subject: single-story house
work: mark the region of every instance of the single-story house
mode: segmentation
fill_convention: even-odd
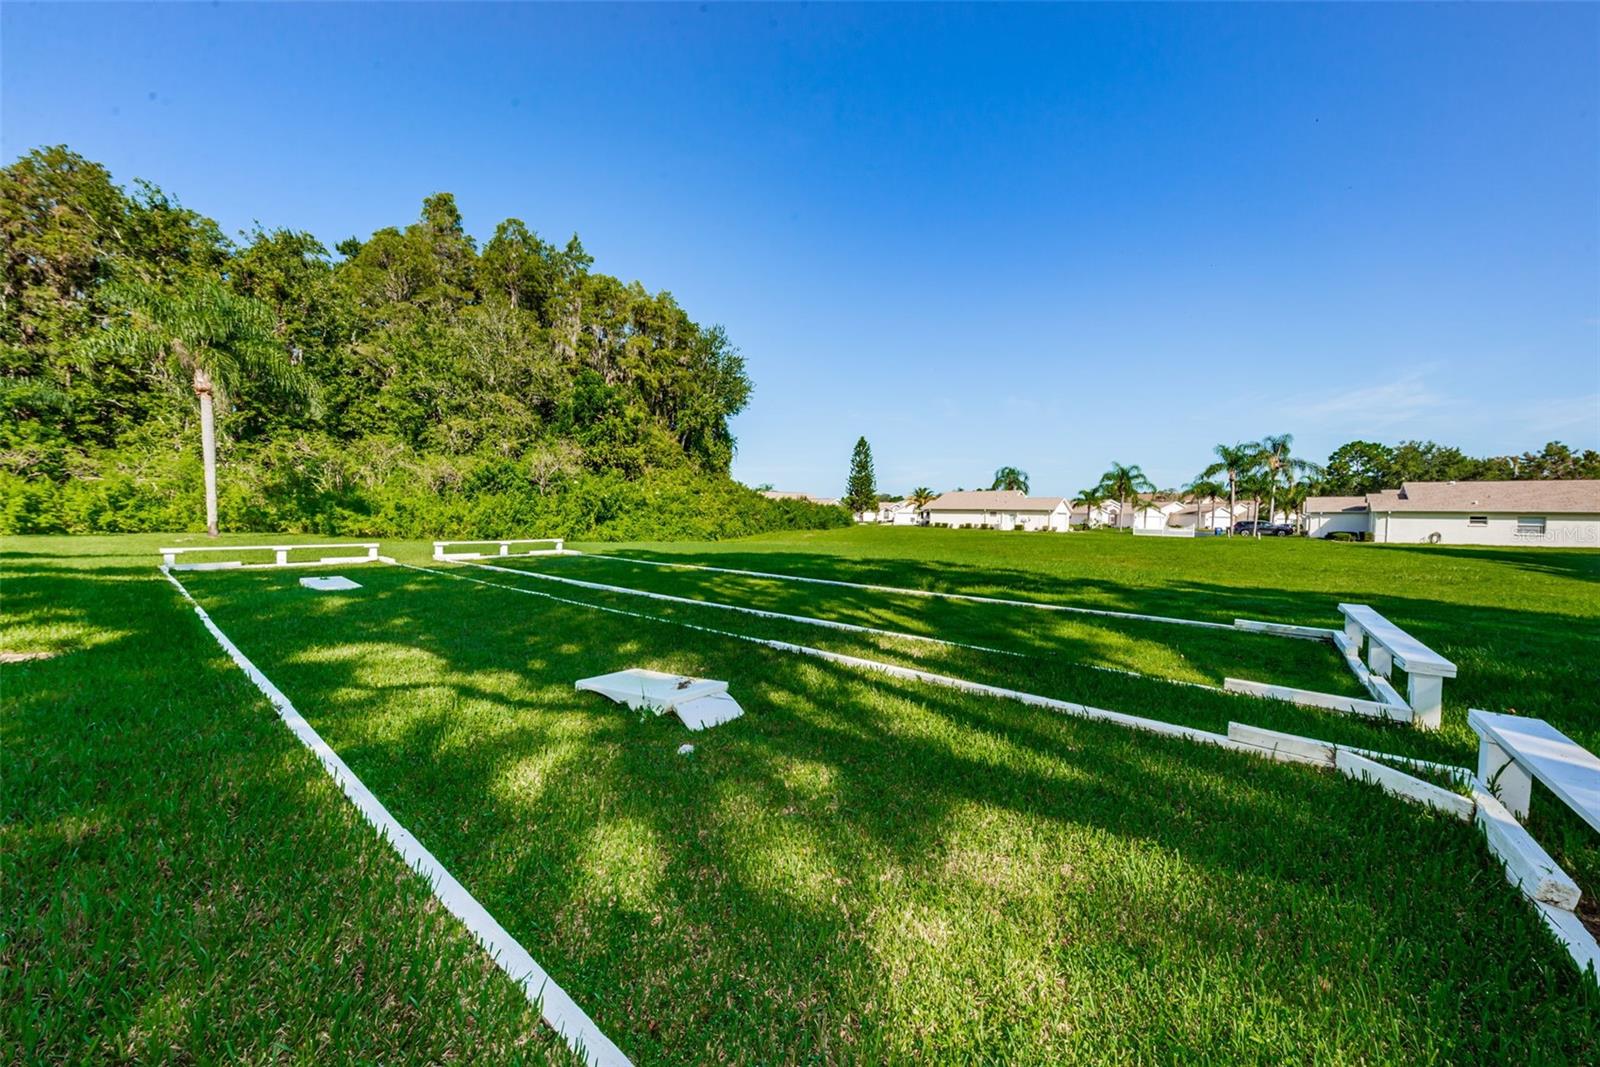
[[[1086,528],[1098,528],[1116,526],[1121,504],[1115,501],[1108,501],[1092,509],[1077,505],[1071,509],[1071,525]]]
[[[1435,543],[1517,546],[1600,547],[1600,480],[1538,480],[1514,481],[1404,482],[1399,489],[1368,494],[1364,497],[1311,497],[1306,506],[1308,533],[1323,538],[1334,532],[1350,532],[1381,543]]]
[[[899,526],[922,525],[921,513],[913,503],[903,500],[899,501],[881,503],[877,512],[877,523]]]
[[[1309,537],[1325,537],[1333,533],[1347,533],[1364,536],[1370,529],[1370,517],[1365,496],[1319,496],[1307,498],[1305,509],[1305,530]]]
[[[1069,520],[1070,508],[1065,497],[1030,497],[1017,490],[992,490],[988,491],[961,491],[945,493],[929,503],[923,511],[926,524],[936,526],[1065,531]]]

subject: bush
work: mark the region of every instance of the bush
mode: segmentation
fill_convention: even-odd
[[[346,443],[313,434],[249,450],[225,448],[219,466],[219,511],[224,529],[242,532],[278,532],[398,538],[532,536],[608,540],[714,540],[776,530],[842,528],[853,524],[845,508],[799,500],[771,500],[729,478],[682,467],[658,469],[634,479],[617,472],[585,471],[538,450],[522,457],[419,455],[389,438]],[[64,481],[0,473],[0,534],[181,531],[204,528],[203,477],[198,457],[177,448],[110,451],[84,458],[83,471]]]

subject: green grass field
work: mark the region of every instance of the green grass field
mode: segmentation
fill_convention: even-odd
[[[514,568],[1009,648],[1018,658],[843,632],[428,562],[426,545],[384,544],[397,558],[497,584],[380,565],[338,568],[365,586],[344,596],[299,589],[296,570],[184,574],[195,597],[387,805],[547,968],[635,1062],[1595,1062],[1600,1000],[1496,868],[1474,829],[1341,777],[799,657],[673,624],[673,620],[852,653],[1214,730],[1235,720],[1465,765],[1474,759],[1467,706],[1536,714],[1600,749],[1593,695],[1600,680],[1600,553],[1474,550],[862,529],[707,544],[574,546],[599,552],[1226,622],[1239,617],[1334,627],[1339,600],[1366,601],[1459,664],[1438,735],[1177,684],[1241,677],[1356,693],[1333,651],[1314,642],[781,582],[583,557],[518,561]],[[3,559],[4,651],[56,655],[3,665],[4,921],[0,971],[5,1059],[36,1062],[201,1058],[540,1061],[564,1056],[513,988],[364,825],[154,569],[156,537],[8,539]],[[693,738],[694,756],[676,756],[684,728],[572,690],[572,680],[633,665],[728,679],[746,717]],[[1530,826],[1586,888],[1600,890],[1595,837],[1537,795]],[[659,617],[632,619],[495,587],[521,588]]]

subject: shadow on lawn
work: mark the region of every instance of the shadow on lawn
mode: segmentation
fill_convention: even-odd
[[[744,1055],[815,1052],[818,1031],[854,1017],[861,1049],[894,1049],[896,1019],[870,1013],[896,980],[885,968],[887,914],[929,893],[933,902],[976,907],[993,887],[957,885],[946,849],[978,812],[1068,851],[1111,836],[1135,853],[1181,857],[1185,877],[1239,898],[1238,923],[1214,924],[1175,901],[1148,966],[1174,968],[1193,953],[1221,959],[1273,945],[1262,961],[1285,990],[1325,977],[1357,987],[1367,971],[1396,976],[1406,988],[1450,987],[1461,1003],[1499,986],[1517,956],[1553,951],[1467,827],[1427,816],[1340,778],[886,678],[867,677],[706,634],[657,627],[414,572],[369,571],[368,589],[346,600],[271,594],[269,577],[209,577],[192,585],[204,605],[392,808],[639,1060],[695,1058],[694,1042]],[[733,679],[747,717],[694,740],[701,750],[689,761],[672,754],[685,733],[671,719],[642,720],[596,697],[572,693],[571,680],[632,664]],[[1531,1046],[1528,1013],[1436,1017],[1418,1003],[1387,1007],[1465,1053],[1488,1040]],[[1156,902],[1076,892],[1060,869],[1036,871],[1112,932]],[[1531,1009],[1552,998],[1584,998],[1577,976],[1543,967],[1510,994]],[[1496,915],[1496,953],[1468,951],[1462,916]],[[1362,916],[1361,945],[1321,957],[1300,945],[1343,945],[1351,916]],[[1163,1004],[1148,1004],[1152,1028],[1176,1022]],[[990,858],[996,868],[1018,860],[999,839]],[[1435,946],[1438,952],[1389,954],[1399,943]],[[1115,860],[1095,875],[1113,881],[1127,874]],[[1435,906],[1442,886],[1455,891],[1449,909]]]
[[[1,666],[5,878],[0,973],[0,1059],[39,1063],[111,1058],[153,1062],[200,1058],[220,1047],[244,1059],[272,1059],[292,1050],[316,1059],[392,1059],[397,1048],[422,1061],[538,1056],[549,1041],[527,1042],[533,1020],[520,993],[487,967],[480,950],[427,900],[427,890],[380,845],[152,565],[81,565],[81,557],[51,567],[40,554],[0,570],[8,621],[34,635],[58,631],[95,638],[75,655]]]

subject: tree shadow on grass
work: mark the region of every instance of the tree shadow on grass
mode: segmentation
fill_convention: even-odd
[[[951,972],[923,962],[908,987],[885,962],[907,951],[890,920],[923,904],[961,915],[997,891],[965,886],[949,871],[951,848],[984,851],[995,870],[1017,865],[1112,930],[1152,908],[1165,909],[1170,930],[1139,950],[1171,987],[1185,989],[1185,960],[1243,958],[1283,990],[1332,979],[1333,988],[1450,989],[1449,1004],[1471,1003],[1506,984],[1524,1007],[1491,1019],[1426,1002],[1393,1003],[1372,1014],[1356,996],[1321,1003],[1348,1024],[1422,1032],[1462,1057],[1490,1047],[1584,1047],[1551,1004],[1584,1006],[1579,980],[1553,967],[1538,982],[1508,982],[1525,957],[1554,952],[1467,827],[1426,816],[1344,779],[910,683],[867,677],[711,635],[628,621],[447,579],[389,572],[337,609],[263,595],[262,583],[208,576],[202,601],[396,812],[641,1062],[694,1060],[702,1053],[809,1055],[841,1017],[858,1049],[911,1055],[901,1017],[883,1006],[905,993],[937,1000]],[[642,720],[569,687],[573,679],[633,664],[734,679],[746,717],[695,739],[693,760],[673,755],[684,734],[670,719]],[[1029,866],[1014,837],[974,834],[974,820],[1021,834],[1132,893],[1081,892],[1057,866]],[[1167,882],[1241,899],[1234,922],[1215,922],[1209,904],[1153,898]],[[1177,1021],[1181,995],[1113,1037],[1126,1051]],[[1003,989],[1006,976],[981,956],[962,955],[948,966]],[[1111,954],[1135,943],[1092,924],[1072,934]],[[1016,919],[1022,942],[1060,935],[1053,922]],[[1279,1022],[1293,1030],[1316,1014],[1291,997]],[[1137,872],[1160,856],[1177,863],[1172,873],[1144,884]],[[1036,1034],[1022,1048],[1047,1057],[1059,1046]],[[1042,1012],[1072,1015],[1075,1005],[1046,998]],[[946,1033],[949,1055],[981,1052]],[[524,685],[504,688],[505,672],[521,672]],[[389,680],[372,664],[396,656]],[[350,645],[362,654],[316,656]],[[1254,1052],[1274,1061],[1288,1048]]]

